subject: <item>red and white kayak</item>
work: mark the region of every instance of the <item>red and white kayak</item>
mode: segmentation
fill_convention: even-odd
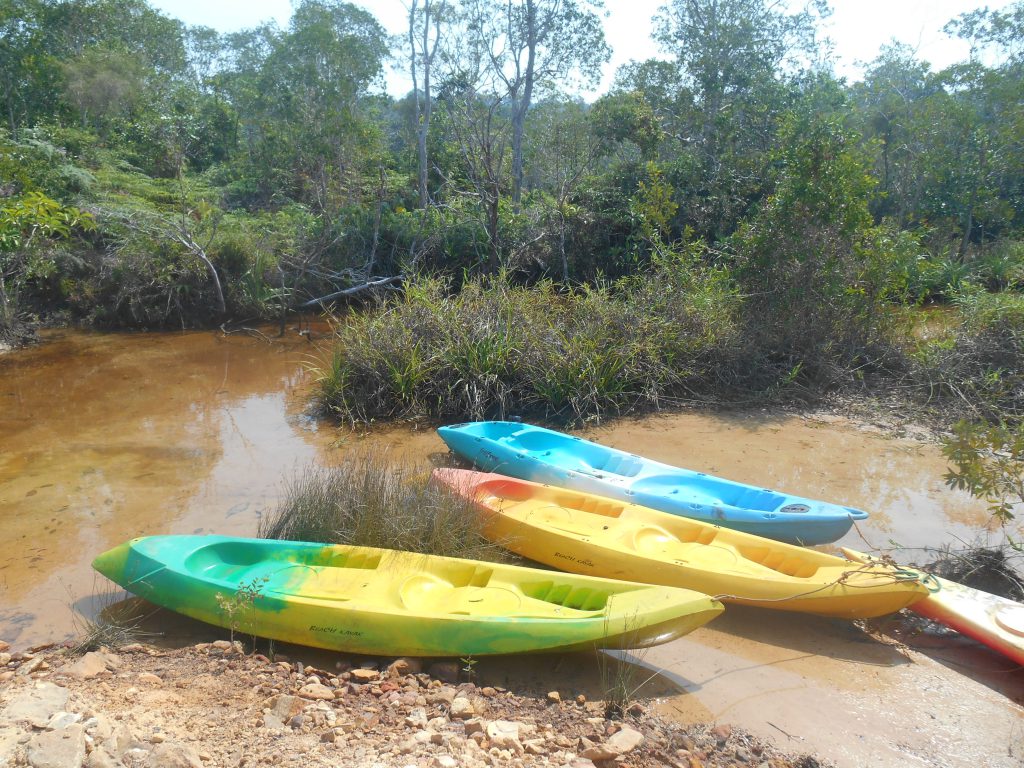
[[[923,582],[931,588],[928,596],[912,604],[909,609],[929,619],[943,624],[992,648],[1024,667],[1024,604],[938,577],[928,575]],[[848,548],[842,548],[844,555],[852,561],[867,562],[878,559]]]

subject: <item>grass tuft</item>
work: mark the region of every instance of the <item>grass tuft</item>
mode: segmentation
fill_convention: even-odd
[[[445,556],[506,562],[510,558],[501,547],[488,541],[480,534],[477,516],[470,502],[430,482],[430,468],[411,465],[396,465],[385,450],[371,449],[355,453],[337,467],[309,466],[297,472],[288,483],[282,500],[272,514],[260,522],[258,536],[265,538],[369,546]]]

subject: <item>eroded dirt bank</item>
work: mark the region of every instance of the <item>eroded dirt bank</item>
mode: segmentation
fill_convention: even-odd
[[[570,766],[577,768],[624,766],[807,768],[828,765],[812,757],[786,755],[768,743],[725,725],[679,726],[635,705],[622,719],[608,720],[603,703],[551,689],[542,695],[522,695],[481,681],[460,683],[457,663],[436,663],[425,670],[417,660],[401,659],[381,668],[371,665],[352,667],[349,660],[339,660],[332,669],[320,669],[297,662],[243,654],[240,644],[219,640],[173,651],[132,644],[116,652],[101,650],[76,659],[53,651],[17,654],[0,676],[0,764],[53,768],[60,766],[98,768],[241,768],[245,766],[425,766],[440,768],[499,766]]]

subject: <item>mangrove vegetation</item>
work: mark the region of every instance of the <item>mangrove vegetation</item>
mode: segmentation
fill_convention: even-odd
[[[39,324],[76,323],[107,328],[217,327],[230,322],[281,321],[296,310],[332,313],[338,338],[319,366],[321,405],[353,423],[392,418],[452,419],[523,415],[569,422],[683,401],[712,404],[815,399],[843,390],[895,393],[905,402],[938,407],[945,419],[1015,420],[1024,408],[1024,3],[951,18],[944,31],[971,44],[968,59],[939,71],[898,43],[883,49],[857,82],[836,76],[821,26],[830,11],[823,0],[793,12],[763,0],[666,0],[651,23],[661,55],[621,67],[606,91],[586,100],[609,56],[598,0],[411,0],[406,35],[393,39],[364,7],[334,0],[300,0],[286,26],[267,23],[230,34],[185,25],[139,0],[1,0],[0,16],[0,340],[18,344]],[[402,98],[386,94],[381,73],[398,60],[413,86]]]

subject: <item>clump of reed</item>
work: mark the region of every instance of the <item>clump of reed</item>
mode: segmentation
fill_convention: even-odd
[[[509,560],[504,550],[484,538],[480,532],[478,518],[469,501],[430,481],[430,468],[408,464],[397,464],[385,450],[369,449],[355,452],[338,465],[331,467],[312,465],[297,471],[287,483],[281,500],[275,510],[261,521],[257,535],[264,538],[369,546],[445,556],[494,561]]]
[[[339,328],[333,357],[318,369],[321,405],[354,423],[386,418],[480,419],[527,413],[571,422],[658,404],[672,398],[694,399],[694,392],[713,393],[724,370],[723,351],[732,347],[737,301],[723,278],[699,269],[694,262],[681,259],[652,272],[606,285],[558,290],[551,281],[528,287],[515,285],[506,274],[470,280],[456,294],[445,279],[421,276],[410,280],[401,298],[376,311],[351,315]]]

